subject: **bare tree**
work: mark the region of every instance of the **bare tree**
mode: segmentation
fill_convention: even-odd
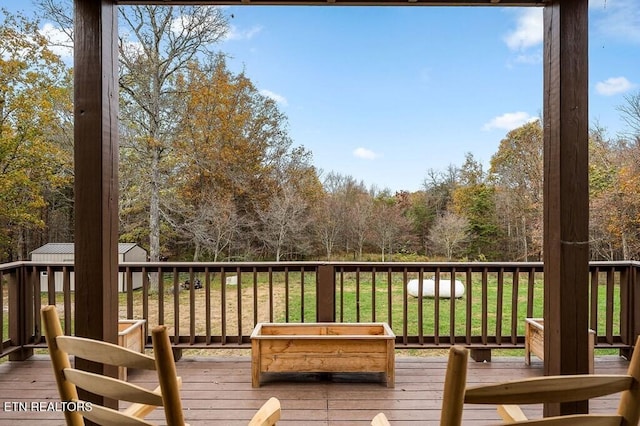
[[[326,255],[326,259],[330,260],[343,224],[344,211],[337,194],[325,194],[324,198],[320,202],[314,212],[314,231],[322,246]]]
[[[182,109],[181,98],[175,89],[175,82],[179,72],[185,69],[198,53],[210,53],[211,46],[223,37],[227,30],[227,22],[220,8],[206,7],[192,7],[180,8],[152,6],[121,7],[120,20],[124,28],[119,39],[120,76],[122,124],[136,130],[136,138],[123,140],[123,146],[138,151],[143,162],[141,170],[147,174],[149,205],[149,239],[151,260],[158,260],[160,256],[160,191],[166,179],[167,170],[165,162],[170,155]]]
[[[373,200],[368,194],[360,193],[355,195],[353,201],[349,206],[348,217],[348,221],[350,233],[354,242],[358,260],[362,260],[364,246],[371,232],[371,226],[370,226],[373,214]]]
[[[632,136],[640,139],[640,91],[624,96],[626,103],[617,107],[618,111],[621,112],[622,119],[625,121],[631,130]]]
[[[258,232],[258,237],[266,245],[274,251],[275,255],[276,261],[280,261],[283,256],[286,247],[290,247],[296,250],[304,249],[308,243],[308,239],[305,230],[309,222],[307,205],[303,198],[299,195],[291,185],[287,185],[282,188],[281,193],[272,199],[266,209],[257,211],[260,222],[261,228]]]
[[[400,207],[393,198],[386,197],[382,194],[374,203],[370,222],[372,238],[372,243],[380,249],[381,255],[381,261],[387,261],[387,253],[390,257],[394,252],[394,248],[400,246],[407,241],[411,239],[411,223],[404,215]]]
[[[468,235],[469,223],[467,219],[452,212],[446,212],[435,220],[435,222],[429,233],[428,239],[432,245],[434,252],[444,254],[448,261],[452,260],[456,250],[460,248],[467,239]]]
[[[234,203],[227,199],[221,199],[212,194],[195,205],[178,202],[173,203],[163,210],[165,219],[184,237],[194,246],[193,262],[197,262],[202,253],[209,253],[214,262],[219,261],[221,255],[230,245],[237,236],[240,229],[241,221],[237,216]]]
[[[175,89],[176,78],[198,54],[212,54],[213,45],[224,37],[228,29],[227,19],[220,8],[208,6],[188,6],[176,8],[170,6],[138,5],[136,6],[119,6],[120,18],[119,49],[121,102],[120,106],[123,131],[121,141],[121,149],[137,151],[135,155],[122,155],[123,162],[133,157],[138,161],[137,173],[145,175],[141,182],[147,185],[146,190],[139,193],[149,197],[139,201],[149,204],[149,233],[150,259],[157,261],[160,257],[160,191],[170,169],[165,163],[171,152],[172,142],[176,134],[181,110],[181,98]],[[64,0],[35,0],[43,16],[53,20],[63,32],[73,39],[73,11],[71,2]]]

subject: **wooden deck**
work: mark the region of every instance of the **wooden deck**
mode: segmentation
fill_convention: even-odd
[[[408,357],[396,356],[396,388],[387,388],[377,375],[335,375],[328,377],[310,374],[290,374],[267,377],[262,386],[255,389],[251,387],[251,366],[249,357],[185,357],[176,364],[183,379],[182,397],[187,421],[192,425],[246,425],[256,409],[271,396],[280,398],[283,410],[281,425],[368,425],[375,414],[381,411],[385,413],[393,425],[433,425],[438,424],[446,362],[446,357]],[[0,426],[7,426],[19,424],[60,425],[64,423],[61,412],[18,411],[18,403],[43,403],[59,401],[47,355],[39,355],[26,362],[6,362],[0,365]],[[516,378],[542,375],[542,362],[536,359],[531,366],[525,366],[523,357],[496,358],[490,363],[469,362],[468,384],[491,382]],[[486,424],[498,419],[493,406],[466,406],[464,424]],[[628,361],[614,356],[596,357],[595,373],[620,373],[626,371]],[[613,410],[617,404],[616,397],[592,402],[591,411]],[[146,373],[131,371],[128,380],[145,385],[154,378]],[[162,419],[162,413],[157,409],[148,419]],[[540,406],[525,409],[528,414],[540,413]]]

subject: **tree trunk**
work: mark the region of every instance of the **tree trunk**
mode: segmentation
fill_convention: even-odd
[[[151,176],[150,211],[149,229],[150,233],[149,237],[150,249],[150,261],[158,262],[160,258],[160,218],[159,195],[160,177],[159,179],[160,172],[159,170],[160,154],[157,149],[153,148],[153,155],[151,167]]]

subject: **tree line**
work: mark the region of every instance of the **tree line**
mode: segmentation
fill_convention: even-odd
[[[149,250],[150,260],[380,260],[466,260],[529,261],[542,259],[542,224],[543,133],[541,120],[530,122],[505,134],[487,169],[469,153],[461,164],[426,172],[421,191],[409,192],[368,187],[355,177],[317,170],[303,141],[294,141],[289,137],[287,119],[274,100],[261,94],[244,72],[231,72],[225,54],[216,49],[229,29],[224,9],[207,7],[120,6],[119,80],[120,84],[120,241],[135,242]],[[47,242],[73,242],[73,126],[72,69],[53,53],[49,41],[38,31],[39,20],[2,11],[0,57],[0,262],[26,259],[30,251]],[[627,96],[618,111],[628,125],[628,133],[611,137],[596,124],[590,134],[590,244],[592,260],[640,259],[640,92]],[[72,38],[68,1],[38,0],[40,15],[54,21]]]

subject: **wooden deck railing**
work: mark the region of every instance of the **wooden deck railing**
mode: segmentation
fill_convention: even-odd
[[[177,352],[183,349],[250,349],[249,336],[257,322],[359,322],[384,321],[389,323],[397,336],[396,349],[442,349],[454,344],[462,344],[471,348],[476,359],[490,359],[491,350],[524,348],[524,318],[543,316],[543,265],[539,263],[333,263],[307,262],[205,263],[160,263],[121,263],[119,278],[121,318],[146,319],[147,325],[164,324],[170,327],[173,344]],[[58,304],[65,332],[74,333],[73,264],[19,262],[0,265],[0,342],[0,356],[9,355],[14,359],[26,359],[35,348],[45,347],[40,331],[39,309],[44,304]],[[590,265],[590,275],[585,277],[585,284],[590,286],[590,326],[597,334],[596,349],[610,348],[628,351],[636,335],[640,334],[640,262],[595,262]],[[411,297],[406,290],[410,279],[434,279],[439,293],[439,281],[461,281],[465,288],[464,297],[457,299]],[[192,284],[185,289],[185,280]],[[202,288],[194,286],[197,279]]]

